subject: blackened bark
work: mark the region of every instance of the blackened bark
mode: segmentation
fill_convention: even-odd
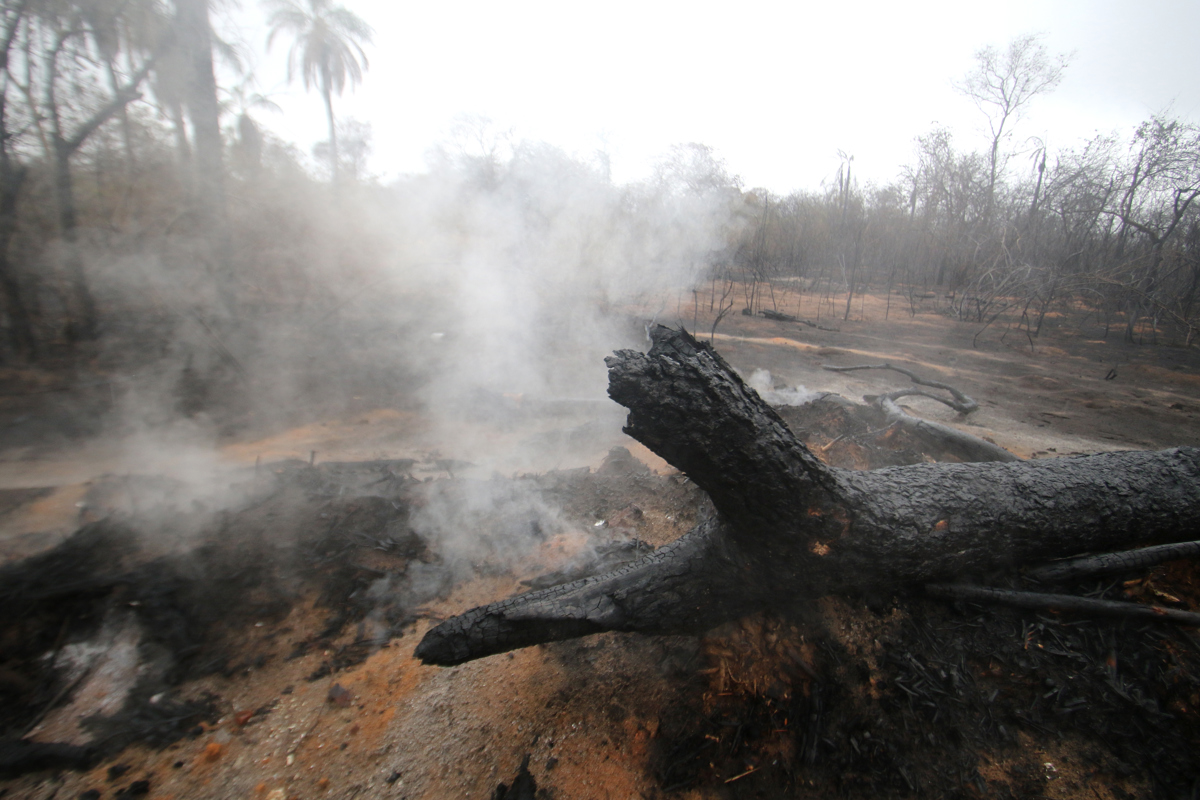
[[[926,593],[938,597],[1012,606],[1026,609],[1082,612],[1086,614],[1118,617],[1148,621],[1168,621],[1200,628],[1200,613],[1132,602],[1113,601],[1070,595],[1027,592],[959,584],[932,584],[925,587]]]
[[[1062,583],[1086,578],[1132,572],[1177,559],[1200,557],[1200,540],[1172,543],[1116,553],[1106,553],[1055,562],[1026,572],[1025,576],[1043,584]]]
[[[417,649],[417,656],[427,663],[450,665],[543,642],[562,640],[607,631],[654,633],[700,632],[721,621],[752,610],[755,604],[743,602],[742,590],[747,582],[754,580],[753,566],[741,558],[720,521],[713,519],[701,524],[683,537],[645,557],[606,574],[532,592],[472,610],[446,621],[427,633]]]
[[[671,545],[612,573],[508,599],[453,618],[430,630],[416,652],[427,663],[453,664],[531,644],[612,630],[658,633],[694,631],[717,624],[758,606],[834,593],[889,590],[1009,569],[1032,561],[1186,537],[1200,522],[1200,449],[1180,448],[1155,453],[1136,451],[1014,463],[924,464],[863,472],[827,467],[806,449],[779,418],[712,349],[683,332],[658,327],[649,354],[621,350],[608,360],[611,397],[631,410],[625,431],[680,469],[708,493],[719,515]]]

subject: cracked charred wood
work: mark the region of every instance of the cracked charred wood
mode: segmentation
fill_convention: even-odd
[[[1200,521],[1200,449],[1180,448],[1158,452],[1120,452],[1034,461],[915,465],[862,472],[825,466],[795,438],[778,415],[709,347],[686,333],[657,327],[649,353],[623,350],[608,358],[611,397],[630,410],[625,431],[682,471],[708,493],[718,514],[672,544],[610,573],[511,598],[452,617],[429,631],[415,652],[426,663],[450,665],[525,646],[606,631],[677,633],[703,630],[754,609],[827,594],[887,591],[1002,571],[1045,559],[1184,538]]]
[[[714,625],[713,620],[730,619],[755,608],[744,601],[740,587],[753,579],[752,564],[740,562],[730,536],[718,519],[710,519],[679,539],[634,562],[607,573],[531,592],[472,610],[447,620],[428,632],[417,649],[417,656],[427,663],[447,666],[531,645],[609,631],[652,633],[700,632]]]

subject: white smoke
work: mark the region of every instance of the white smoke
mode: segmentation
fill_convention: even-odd
[[[746,383],[757,392],[764,401],[773,406],[802,406],[826,396],[827,392],[813,392],[802,386],[775,388],[775,382],[769,370],[759,368],[753,371]]]

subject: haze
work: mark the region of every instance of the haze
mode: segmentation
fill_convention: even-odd
[[[1042,33],[1049,52],[1074,54],[1065,79],[1054,93],[1037,101],[1017,132],[1018,140],[1037,135],[1056,148],[1075,145],[1098,132],[1126,132],[1149,115],[1169,108],[1175,116],[1193,120],[1200,111],[1200,55],[1189,38],[1200,26],[1200,6],[1193,2],[1010,2],[992,6],[941,2],[856,4],[853,9],[826,4],[759,2],[741,4],[482,2],[416,4],[353,0],[344,4],[376,28],[365,83],[335,104],[338,115],[369,122],[373,129],[372,172],[384,179],[424,170],[429,148],[446,138],[463,115],[490,119],[498,131],[512,130],[515,140],[544,140],[584,159],[606,151],[617,183],[642,179],[671,144],[696,141],[711,146],[747,187],[763,187],[779,194],[816,188],[837,171],[839,149],[852,156],[860,178],[886,184],[912,156],[912,139],[938,124],[950,127],[965,150],[984,146],[981,114],[951,86],[972,67],[974,52],[1027,33]],[[284,112],[258,114],[264,124],[305,151],[327,136],[320,98],[285,80],[286,41],[267,53],[265,17],[257,4],[249,2],[225,13],[225,33],[245,49],[260,85]]]

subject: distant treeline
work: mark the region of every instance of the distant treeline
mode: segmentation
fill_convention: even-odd
[[[782,276],[807,278],[828,295],[846,293],[845,317],[851,313],[853,293],[902,286],[910,297],[935,291],[953,317],[988,325],[1005,315],[1033,341],[1051,311],[1079,312],[1103,327],[1106,338],[1115,325],[1127,341],[1192,343],[1196,337],[1200,272],[1200,126],[1167,114],[1155,115],[1137,127],[1132,136],[1098,135],[1081,147],[1054,151],[1040,138],[1019,139],[1015,132],[1030,104],[1059,85],[1070,57],[1051,55],[1035,34],[1013,39],[1003,50],[985,46],[975,54],[975,66],[955,86],[986,118],[991,145],[981,153],[956,150],[950,130],[938,129],[917,138],[914,160],[889,186],[861,188],[852,175],[852,157],[844,157],[835,179],[824,193],[776,197],[756,192],[750,202],[749,221],[733,255],[714,279],[745,281],[751,308],[761,301],[756,286]]]
[[[729,260],[711,277],[746,285],[744,303],[754,311],[770,305],[770,296],[756,286],[782,278],[803,279],[801,287],[837,294],[905,287],[904,292],[939,292],[949,300],[946,307],[957,318],[985,323],[999,315],[1016,315],[1018,324],[1035,336],[1050,310],[1082,311],[1108,330],[1116,326],[1128,341],[1193,343],[1200,323],[1200,128],[1182,120],[1157,115],[1139,126],[1131,137],[1098,136],[1079,148],[1052,153],[1039,143],[1018,156],[990,187],[987,153],[956,151],[949,131],[939,129],[918,139],[916,158],[897,181],[882,187],[859,187],[848,159],[827,191],[778,197],[761,191],[747,195],[747,223]]]
[[[885,187],[859,185],[849,156],[825,190],[782,197],[744,190],[706,146],[676,146],[647,182],[614,186],[604,157],[582,161],[546,145],[516,143],[481,124],[430,163],[429,171],[382,187],[367,176],[370,126],[342,119],[311,165],[294,147],[267,134],[254,118],[270,106],[209,22],[209,0],[11,0],[0,13],[0,364],[20,364],[136,341],[165,349],[184,339],[180,361],[238,364],[289,341],[302,361],[332,342],[396,340],[402,327],[430,326],[431,303],[412,299],[416,287],[471,302],[443,302],[439,319],[524,326],[534,318],[560,330],[586,296],[604,309],[707,284],[726,313],[739,301],[753,312],[769,306],[777,282],[845,299],[844,315],[858,292],[888,289],[937,294],[951,314],[983,324],[1007,313],[1032,336],[1052,310],[1070,309],[1137,341],[1193,342],[1200,319],[1200,128],[1186,120],[1154,116],[1128,137],[1100,136],[1078,149],[1054,152],[1038,141],[1013,148],[1011,135],[1024,102],[1053,87],[1066,64],[1050,61],[1035,38],[1018,39],[1004,52],[980,51],[980,70],[961,87],[990,115],[993,146],[985,152],[961,152],[945,129],[918,138],[914,163]],[[988,82],[997,65],[1001,81],[1024,74],[1023,94]],[[218,75],[239,75],[236,85],[220,86]]]

